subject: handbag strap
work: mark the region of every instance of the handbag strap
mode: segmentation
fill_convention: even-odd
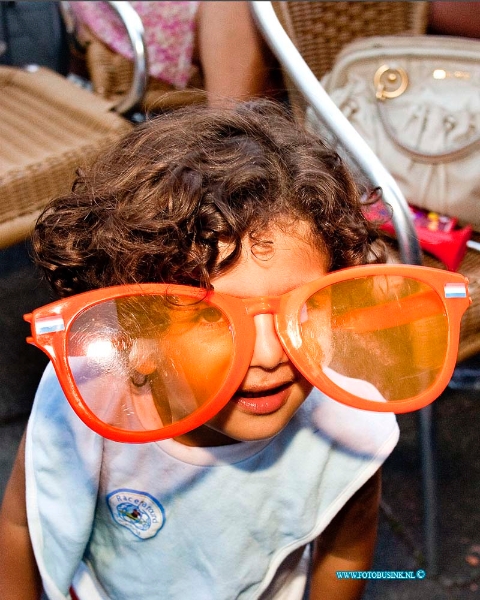
[[[414,159],[419,162],[431,163],[441,163],[456,160],[462,158],[467,155],[478,146],[480,145],[480,134],[476,134],[468,143],[453,147],[449,150],[437,153],[421,152],[416,148],[401,141],[398,137],[395,131],[391,125],[388,118],[388,112],[386,108],[386,100],[377,99],[377,106],[380,119],[387,135],[396,146],[408,154]]]

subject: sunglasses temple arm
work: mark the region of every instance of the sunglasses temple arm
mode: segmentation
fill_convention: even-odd
[[[423,292],[383,304],[352,310],[332,318],[332,328],[350,330],[360,334],[404,325],[426,318],[438,315],[440,311],[438,294],[433,290]]]

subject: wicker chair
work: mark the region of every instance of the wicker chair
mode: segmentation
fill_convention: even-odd
[[[85,62],[87,73],[95,93],[121,107],[122,113],[134,108],[144,113],[157,113],[191,104],[197,104],[207,102],[200,66],[192,63],[190,78],[185,89],[179,90],[172,85],[146,75],[148,58],[142,54],[146,51],[144,43],[139,55],[137,41],[133,36],[135,28],[143,28],[140,18],[131,4],[126,2],[105,1],[105,9],[114,11],[121,20],[130,39],[134,55],[133,60],[129,60],[112,50],[97,37],[85,24],[78,21],[69,6],[69,2],[61,2],[60,4],[74,52],[82,54],[81,59]],[[139,78],[144,78],[139,91],[134,91]],[[130,98],[129,106],[123,104],[126,98]]]
[[[444,268],[440,262],[421,251],[403,194],[369,148],[337,109],[318,82],[329,70],[337,54],[345,44],[359,37],[402,33],[419,34],[426,32],[428,2],[315,2],[311,1],[263,2],[253,1],[252,9],[265,38],[282,66],[290,100],[295,117],[303,122],[307,105],[311,106],[333,132],[339,141],[357,161],[357,165],[368,179],[381,187],[385,200],[393,207],[393,219],[398,243],[391,251],[393,260]],[[425,552],[430,575],[438,573],[436,478],[432,428],[432,405],[419,411],[419,421],[423,483]],[[458,360],[462,361],[480,352],[480,304],[478,300],[480,293],[480,256],[476,250],[468,250],[458,270],[470,279],[470,290],[474,303],[463,317]],[[479,241],[480,235],[477,231],[473,238]]]
[[[87,39],[85,52],[88,72],[95,92],[105,98],[116,102],[125,96],[132,84],[133,78],[134,66],[132,62],[120,55],[114,52],[100,40],[89,31],[86,33]],[[206,102],[206,94],[204,90],[201,74],[198,68],[194,68],[186,90],[176,90],[173,86],[151,77],[148,78],[145,94],[140,100],[139,109],[145,113],[156,113],[190,104],[198,104]]]
[[[72,184],[76,169],[85,165],[133,127],[132,123],[122,116],[134,108],[145,95],[147,82],[147,60],[142,23],[129,2],[108,2],[122,18],[135,51],[135,61],[130,70],[132,78],[128,87],[115,95],[93,93],[76,85],[69,80],[48,69],[32,66],[27,69],[0,67],[0,109],[2,116],[0,124],[0,190],[2,201],[0,208],[0,250],[27,238],[38,216],[50,199],[67,192]],[[66,10],[62,12],[67,28],[71,30],[70,14]]]
[[[276,12],[297,41],[299,50],[317,76],[322,77],[331,67],[340,50],[353,39],[375,35],[405,33],[425,33],[427,22],[427,2],[324,2],[318,3],[298,1],[287,2],[273,2]]]
[[[21,241],[29,235],[40,212],[51,199],[68,191],[71,187],[76,168],[83,166],[133,126],[128,121],[112,110],[111,103],[79,87],[62,76],[46,68],[31,67],[27,69],[0,66],[0,114],[0,193],[2,200],[0,207],[0,249]]]

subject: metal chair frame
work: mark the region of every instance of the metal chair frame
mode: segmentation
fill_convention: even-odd
[[[120,114],[126,114],[138,106],[145,95],[148,82],[148,61],[145,37],[145,30],[141,19],[138,14],[129,2],[114,0],[105,0],[106,2],[120,18],[125,29],[132,47],[133,53],[133,75],[131,85],[126,94],[114,105],[113,110]],[[70,2],[66,0],[61,0],[59,3],[68,34],[75,39],[76,20],[70,7]]]
[[[193,75],[185,90],[178,90],[169,84],[152,78],[148,72],[148,53],[144,26],[141,18],[130,2],[110,0],[103,0],[116,14],[120,19],[128,37],[133,54],[131,61],[113,51],[90,31],[91,38],[85,47],[78,41],[78,20],[72,9],[68,0],[61,0],[60,6],[72,47],[80,48],[86,55],[87,67],[94,91],[101,96],[113,102],[115,111],[125,115],[130,115],[135,122],[143,120],[147,114],[171,110],[187,104],[206,102],[206,93],[202,86],[200,73]],[[110,81],[110,77],[114,72],[116,76]],[[87,47],[89,43],[93,44],[89,51]]]

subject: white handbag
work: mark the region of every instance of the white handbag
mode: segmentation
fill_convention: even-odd
[[[365,37],[348,45],[340,53],[331,71],[321,82],[325,89],[397,181],[408,202],[419,207],[458,218],[462,224],[471,223],[475,229],[480,230],[480,40],[425,35],[413,36],[400,36]],[[310,109],[307,119],[323,136],[328,134]]]

